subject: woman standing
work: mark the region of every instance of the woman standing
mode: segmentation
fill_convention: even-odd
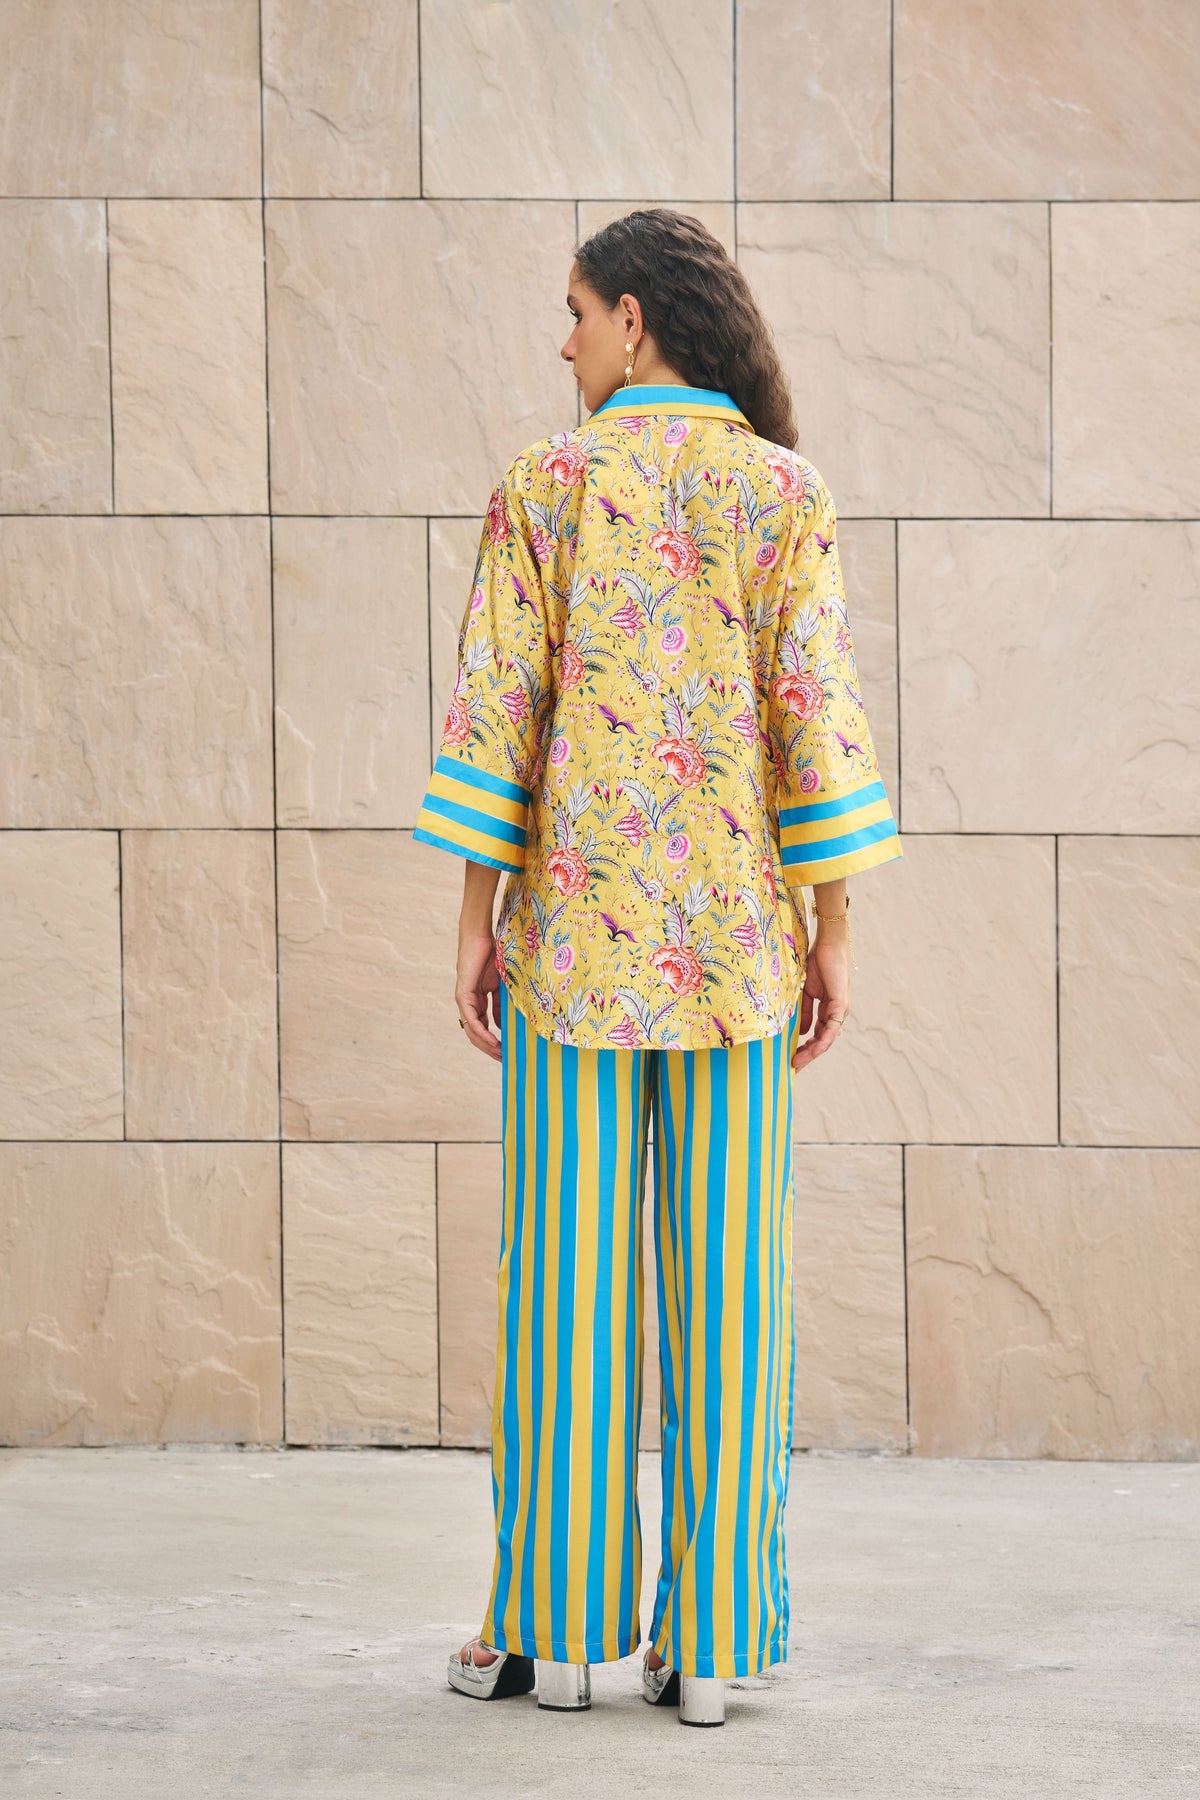
[[[642,1680],[644,1696],[698,1725],[724,1722],[724,1681],[786,1660],[789,1602],[784,1536],[793,1400],[791,1073],[828,1051],[850,1015],[846,877],[902,855],[860,695],[838,553],[834,502],[817,468],[798,454],[787,389],[769,331],[736,264],[695,217],[655,208],[618,218],[577,247],[566,300],[576,322],[562,349],[591,415],[585,425],[537,441],[512,461],[492,493],[458,645],[457,681],[414,836],[467,859],[455,998],[469,1042],[502,1064],[503,1197],[492,1458],[497,1551],[482,1633],[449,1659],[450,1685],[485,1699],[532,1691],[537,1670],[538,1705],[575,1711],[590,1705],[590,1662],[628,1656],[640,1642],[641,1539],[636,1480],[642,1389],[642,1197],[652,1115],[663,1483],[661,1562]],[[810,946],[802,887],[812,885],[818,928]],[[499,871],[510,874],[493,929]]]

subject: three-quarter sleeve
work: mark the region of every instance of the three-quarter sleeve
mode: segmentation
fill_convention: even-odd
[[[456,676],[439,747],[414,830],[414,838],[474,861],[516,873],[524,868],[530,793],[540,776],[551,709],[552,662],[545,591],[530,532],[511,467],[493,489],[483,525],[470,592],[459,633]]]
[[[838,879],[902,856],[902,845],[882,778],[860,689],[838,551],[836,509],[825,482],[816,476],[815,511],[782,574],[782,601],[769,669],[767,710],[781,863],[788,886],[796,887]]]

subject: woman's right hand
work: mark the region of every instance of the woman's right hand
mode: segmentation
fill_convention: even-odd
[[[842,1025],[850,1010],[849,991],[849,927],[836,922],[822,922],[808,951],[800,1021],[802,1036],[807,1037],[816,1011],[816,1030],[813,1036],[798,1049],[790,1064],[794,1072],[828,1051],[841,1033]]]

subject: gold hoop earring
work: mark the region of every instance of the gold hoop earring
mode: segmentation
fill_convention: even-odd
[[[627,341],[625,345],[627,353],[627,362],[625,370],[625,380],[623,385],[630,385],[632,379],[634,346],[631,342]]]

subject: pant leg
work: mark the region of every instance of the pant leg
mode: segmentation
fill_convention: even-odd
[[[673,1667],[691,1675],[728,1677],[756,1673],[786,1659],[790,1606],[783,1530],[790,1468],[794,1381],[794,1301],[792,1271],[792,1074],[790,1062],[801,1037],[799,1003],[785,1033],[725,1049],[658,1053],[652,1085],[655,1149],[655,1228],[660,1344],[663,1493],[662,1560],[651,1629],[655,1650]]]
[[[650,1052],[614,1049],[582,1050],[538,1034],[500,983],[503,1199],[498,1284],[497,1360],[492,1423],[492,1466],[496,1548],[491,1594],[481,1634],[487,1644],[548,1660],[590,1663],[629,1655],[640,1639],[641,1530],[637,1496],[637,1446],[642,1402],[643,1292],[641,1205],[646,1165]]]

